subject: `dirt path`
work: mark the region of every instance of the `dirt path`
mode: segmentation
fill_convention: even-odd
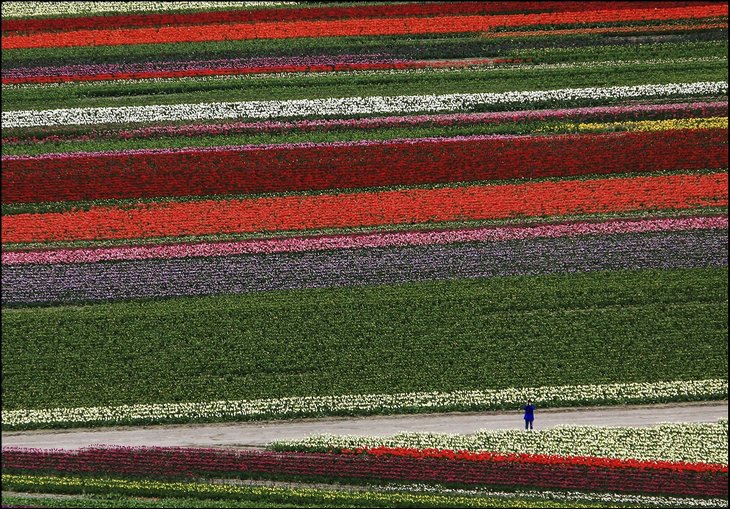
[[[523,426],[521,412],[509,412],[456,413],[316,419],[216,424],[184,425],[62,430],[57,431],[41,430],[22,432],[2,432],[2,445],[43,448],[78,448],[96,444],[136,446],[141,445],[176,446],[239,446],[260,447],[274,440],[298,439],[316,434],[329,433],[341,435],[385,436],[404,431],[437,432],[467,434],[482,429],[517,429]],[[536,410],[535,429],[542,429],[564,424],[633,426],[646,426],[662,422],[711,422],[728,417],[728,402],[672,404],[662,405]]]

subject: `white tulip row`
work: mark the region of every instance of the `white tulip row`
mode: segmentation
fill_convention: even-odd
[[[676,95],[727,95],[728,81],[628,86],[577,88],[535,91],[513,91],[501,93],[463,93],[440,95],[386,96],[256,101],[162,105],[6,111],[2,112],[2,121],[5,128],[117,123],[194,121],[199,120],[291,117],[341,115],[354,115],[451,111],[465,111],[481,105],[518,104],[551,101],[594,100],[665,97]]]
[[[341,436],[326,434],[293,441],[280,441],[270,444],[270,448],[305,451],[332,449],[376,448],[381,446],[398,448],[441,449],[463,451],[487,451],[503,453],[520,453],[565,456],[585,456],[609,458],[724,464],[728,465],[728,420],[715,423],[665,423],[649,427],[583,426],[567,425],[526,433],[521,429],[498,430],[481,430],[474,434],[464,435],[441,433],[401,433],[388,437]]]
[[[140,1],[103,1],[99,2],[83,1],[51,1],[47,2],[7,1],[3,3],[2,18],[49,16],[66,16],[82,14],[92,14],[114,12],[122,13],[147,11],[152,12],[157,12],[173,10],[184,10],[230,8],[268,7],[284,5],[294,5],[299,2],[271,1],[167,1],[162,2]]]
[[[509,64],[476,64],[465,67],[460,65],[456,70],[465,70],[483,72],[495,72],[518,69],[541,70],[561,69],[565,68],[576,69],[588,69],[610,67],[620,67],[639,64],[648,65],[685,64],[692,63],[725,62],[728,58],[713,56],[706,57],[692,57],[672,59],[595,61],[583,62],[543,63],[533,64],[529,63]],[[127,79],[113,80],[114,85],[125,84],[180,82],[208,82],[238,80],[251,81],[279,78],[290,78],[306,76],[320,76],[334,73],[332,71],[308,71],[295,73],[289,72],[253,73],[230,75],[190,76],[176,77]],[[422,67],[424,68],[360,70],[336,71],[336,76],[373,76],[435,74],[454,73],[455,67]],[[80,82],[69,81],[65,82],[16,84],[4,84],[2,89],[40,89],[71,87],[82,89],[86,89],[109,85],[109,81],[98,81]]]
[[[381,486],[371,486],[372,490],[402,492],[435,493],[443,495],[512,498],[569,502],[586,502],[590,503],[603,502],[610,504],[630,504],[645,507],[708,507],[728,507],[728,500],[719,498],[709,499],[699,498],[658,496],[594,492],[535,490],[499,491],[487,489],[460,489],[443,486],[426,484],[396,484]]]
[[[462,410],[474,410],[512,406],[518,407],[530,398],[543,406],[569,406],[617,402],[626,403],[642,403],[671,399],[727,399],[728,385],[725,379],[644,383],[626,383],[595,385],[577,385],[466,391],[295,397],[249,400],[125,405],[120,406],[11,410],[2,412],[3,427],[52,425],[61,426],[92,424],[108,425],[133,422],[156,422],[173,420],[181,422],[199,419],[225,420],[325,415],[359,412],[373,413],[384,412]]]

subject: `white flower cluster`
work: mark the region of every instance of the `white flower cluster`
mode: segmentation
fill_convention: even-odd
[[[153,12],[177,10],[266,7],[285,5],[294,5],[299,2],[271,1],[166,1],[162,2],[142,1],[47,1],[40,2],[18,1],[5,1],[2,6],[2,18],[49,16],[65,16],[81,14],[91,14],[107,12],[117,12],[121,13],[146,11]]]
[[[350,115],[452,111],[462,111],[485,105],[512,104],[557,101],[621,99],[639,97],[663,97],[677,95],[726,95],[728,82],[704,82],[565,89],[534,91],[512,91],[501,93],[463,93],[439,95],[388,96],[331,98],[162,105],[6,111],[2,112],[2,124],[6,128],[119,123],[192,121],[199,120],[291,117],[341,115]]]
[[[387,437],[340,436],[329,434],[308,437],[300,440],[274,442],[269,446],[274,449],[317,450],[333,448],[373,448],[382,446],[398,448],[438,449],[465,451],[487,451],[503,453],[520,453],[565,456],[587,456],[620,459],[634,459],[650,461],[668,461],[698,463],[728,464],[728,420],[714,423],[664,423],[648,427],[589,426],[564,425],[528,433],[518,429],[502,430],[481,430],[474,434],[464,435],[441,433],[428,433],[406,432]]]
[[[51,425],[112,424],[135,422],[186,421],[200,419],[228,420],[246,418],[272,418],[292,416],[328,415],[357,412],[391,412],[441,410],[473,410],[518,405],[529,399],[540,401],[543,406],[562,406],[608,402],[648,402],[665,399],[726,398],[728,385],[725,379],[646,383],[626,383],[595,385],[554,386],[465,391],[296,397],[252,400],[126,405],[121,406],[11,410],[2,412],[2,427]]]
[[[375,491],[386,491],[426,493],[430,492],[444,495],[512,498],[568,502],[604,502],[609,504],[634,505],[645,507],[686,507],[699,508],[728,507],[728,500],[716,498],[712,499],[684,497],[674,497],[611,493],[567,491],[533,490],[499,491],[488,489],[459,489],[429,484],[395,484],[386,486],[371,485],[370,488]]]

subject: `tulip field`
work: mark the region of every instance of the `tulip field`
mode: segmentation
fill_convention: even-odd
[[[3,448],[3,482],[14,491],[76,493],[82,489],[89,494],[190,497],[208,502],[217,500],[254,501],[284,500],[296,503],[329,503],[348,506],[475,507],[520,507],[599,506],[702,507],[727,507],[728,486],[727,419],[716,423],[660,425],[643,429],[614,427],[568,426],[531,433],[519,431],[486,431],[470,436],[439,434],[407,434],[385,438],[315,436],[300,442],[276,442],[266,450],[157,447],[116,447],[94,446],[76,451]],[[320,488],[279,489],[256,487],[244,479],[353,483],[350,491],[327,491]],[[211,484],[201,480],[207,478],[217,479]]]
[[[692,1],[276,2],[3,2],[2,11],[2,430],[13,433],[34,430],[515,409],[531,398],[538,408],[727,401],[728,353],[728,2]],[[64,500],[3,495],[3,507],[272,507],[289,506],[478,507],[727,506],[727,421],[646,428],[559,428],[527,434],[401,435],[389,438],[313,437],[306,442],[276,442],[265,450],[98,446],[79,451],[2,449],[3,490],[74,495]]]

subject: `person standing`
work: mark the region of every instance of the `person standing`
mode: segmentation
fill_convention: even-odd
[[[526,429],[532,430],[533,428],[534,415],[535,407],[529,399],[527,405],[523,407],[524,412],[525,428]]]

